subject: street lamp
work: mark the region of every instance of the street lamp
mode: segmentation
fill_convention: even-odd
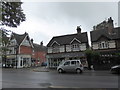
[[[16,63],[15,62],[16,68],[17,70],[17,57],[18,49],[18,45],[14,45],[16,46],[14,47],[16,51],[16,57],[15,61]]]

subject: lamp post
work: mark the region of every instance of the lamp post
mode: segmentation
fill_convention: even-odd
[[[16,55],[15,62],[16,70],[17,68],[17,55],[18,45],[15,46],[16,54],[15,52]]]

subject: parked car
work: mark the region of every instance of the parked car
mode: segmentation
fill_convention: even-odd
[[[66,60],[62,62],[61,62],[57,68],[57,70],[59,73],[66,72],[71,72],[82,73],[84,68],[83,69],[83,65],[82,65],[80,60]]]
[[[116,66],[112,66],[110,70],[112,72],[110,73],[116,74],[120,74],[120,65],[114,65]]]

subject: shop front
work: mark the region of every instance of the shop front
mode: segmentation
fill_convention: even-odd
[[[57,68],[61,62],[65,60],[70,60],[79,59],[82,61],[80,62],[85,62],[86,58],[85,60],[85,54],[82,52],[76,52],[74,53],[66,53],[52,54],[48,54],[47,57],[47,67],[50,68]]]

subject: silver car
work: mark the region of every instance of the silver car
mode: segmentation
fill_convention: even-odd
[[[80,60],[66,60],[62,62],[61,62],[57,68],[57,70],[59,73],[66,72],[73,72],[82,73],[84,68],[83,69],[83,65],[82,65]]]

